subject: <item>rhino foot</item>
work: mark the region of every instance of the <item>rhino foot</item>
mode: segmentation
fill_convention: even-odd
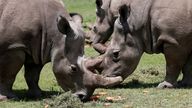
[[[38,89],[39,90],[36,89],[34,90],[28,90],[27,95],[27,97],[33,99],[37,99],[41,97],[42,95],[42,91]]]
[[[6,95],[4,95],[0,94],[0,101],[3,101],[9,99],[15,100],[19,100],[19,99],[14,93],[10,92],[8,92],[4,93],[6,92],[2,93]]]
[[[192,82],[190,81],[184,81],[182,80],[177,82],[177,87],[181,88],[184,87],[192,87]]]
[[[174,85],[166,81],[165,81],[161,83],[156,87],[161,89],[166,88],[173,88],[174,86]]]
[[[19,99],[16,95],[8,96],[0,95],[0,101],[4,101],[9,99],[14,100],[19,100]]]
[[[7,100],[7,96],[0,95],[0,101],[3,101]]]

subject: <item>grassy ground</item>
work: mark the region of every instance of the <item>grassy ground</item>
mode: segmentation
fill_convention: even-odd
[[[140,62],[138,67],[134,73],[129,77],[120,85],[112,88],[106,89],[97,89],[94,94],[97,94],[102,92],[106,93],[96,101],[87,102],[83,104],[85,108],[107,108],[105,107],[114,108],[188,108],[192,107],[192,96],[191,89],[167,89],[161,90],[155,88],[159,82],[163,81],[165,74],[165,63],[163,55],[150,55],[144,54]],[[40,82],[40,86],[44,92],[45,95],[40,99],[38,100],[29,100],[24,97],[27,87],[25,80],[24,81],[23,68],[19,73],[14,84],[13,88],[17,95],[21,96],[21,100],[17,101],[12,100],[0,102],[0,108],[46,108],[46,100],[52,99],[51,96],[59,94],[63,92],[59,86],[58,86],[51,70],[51,64],[47,64],[43,69],[41,75]],[[64,1],[70,12],[77,12],[81,13],[84,17],[84,24],[94,22],[95,16],[95,3],[94,5],[95,0],[64,0]],[[95,56],[96,54],[91,47],[86,47],[86,56]],[[106,97],[121,97],[122,100],[115,101],[111,102],[106,100]]]

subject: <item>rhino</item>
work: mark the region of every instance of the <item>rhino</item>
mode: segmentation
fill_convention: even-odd
[[[132,73],[133,73],[139,62],[141,57],[144,52],[149,54],[160,53],[164,54],[166,62],[166,75],[164,81],[159,84],[157,88],[169,88],[185,86],[191,86],[192,84],[192,41],[192,0],[134,0],[128,5],[122,5],[119,10],[119,16],[116,20],[114,26],[114,33],[113,31],[111,42],[108,48],[102,61],[103,67],[102,75],[109,76],[122,76],[124,80]],[[177,82],[178,77],[182,70],[183,77],[181,81]]]
[[[0,0],[0,67],[0,100],[3,100],[11,98],[18,98],[13,92],[12,87],[16,76],[19,71],[23,65],[25,69],[24,76],[28,86],[27,96],[36,98],[41,96],[41,90],[38,84],[40,74],[41,70],[46,63],[51,62],[52,64],[52,69],[58,83],[62,89],[66,91],[71,90],[74,95],[78,97],[82,100],[86,100],[91,96],[94,91],[95,87],[102,87],[109,86],[122,81],[122,77],[105,77],[101,75],[98,75],[89,71],[84,68],[84,64],[85,60],[84,55],[84,33],[81,24],[83,20],[79,14],[69,14],[66,9],[63,3],[59,0]]]
[[[96,19],[95,23],[92,28],[92,33],[91,31],[92,40],[91,38],[93,48],[98,52],[101,54],[104,54],[106,50],[108,45],[106,44],[104,44],[108,41],[112,34],[113,33],[114,23],[118,16],[118,11],[119,7],[123,4],[127,4],[127,5],[132,1],[130,0],[96,0]]]

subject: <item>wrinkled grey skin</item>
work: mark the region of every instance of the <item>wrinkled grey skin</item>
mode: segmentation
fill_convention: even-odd
[[[25,79],[29,88],[28,92],[28,96],[36,98],[41,96],[41,90],[38,84],[40,72],[45,64],[51,61],[53,67],[53,71],[58,83],[65,91],[72,90],[72,92],[82,100],[88,99],[92,94],[95,88],[98,87],[109,86],[122,81],[121,77],[110,78],[95,74],[92,73],[84,69],[84,35],[83,31],[81,27],[82,17],[77,14],[71,14],[71,16],[67,13],[65,8],[63,4],[58,0],[0,0],[0,54],[0,101],[9,98],[16,98],[15,94],[12,91],[12,86],[14,82],[16,76],[23,64],[25,68]]]
[[[140,59],[144,51],[145,52],[150,54],[157,53],[163,53],[165,57],[166,63],[166,75],[164,81],[157,86],[160,88],[180,86],[188,86],[192,85],[192,46],[192,12],[192,0],[134,0],[129,7],[123,6],[119,9],[120,17],[116,20],[111,42],[110,46],[107,50],[103,63],[105,66],[103,74],[107,76],[112,76],[121,75],[124,79],[134,71],[137,66]],[[177,84],[177,80],[181,70],[183,74],[183,79]]]
[[[94,25],[92,29],[93,41],[92,46],[93,44],[93,48],[101,54],[104,54],[107,48],[107,45],[105,45],[106,41],[108,41],[113,32],[114,24],[115,21],[118,16],[118,11],[119,7],[123,4],[129,4],[131,0],[96,0],[96,20]]]

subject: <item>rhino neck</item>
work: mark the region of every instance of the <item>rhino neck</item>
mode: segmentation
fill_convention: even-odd
[[[108,17],[108,22],[113,29],[114,20],[115,22],[114,14],[112,10],[115,10],[112,8],[117,8],[113,6],[113,0],[105,0],[105,2],[102,7],[105,11],[106,10],[108,16],[107,19]],[[119,2],[118,0],[117,4]]]
[[[141,33],[139,34],[140,36],[141,41],[143,45],[142,44],[144,52],[149,53],[153,53],[153,41],[154,39],[151,33],[151,21],[150,14],[152,5],[154,0],[134,0],[132,1],[131,1],[130,5],[131,9],[130,18],[129,16],[128,23],[129,21],[131,31],[140,31]]]
[[[144,51],[145,52],[151,54],[153,53],[153,45],[154,37],[152,35],[151,26],[151,22],[150,17],[149,15],[147,23],[144,25],[143,29],[142,33],[143,32],[141,35],[142,35],[142,39],[144,44],[144,49],[143,47]]]
[[[50,47],[49,42],[50,39],[48,39],[48,29],[47,27],[48,23],[48,19],[46,14],[48,11],[48,0],[42,0],[43,3],[41,4],[43,4],[41,10],[42,28],[42,37],[41,42],[42,40],[41,47],[41,60],[42,64],[44,64],[50,61],[49,56]]]
[[[65,5],[61,3],[60,0],[41,0],[44,2],[41,9],[42,13],[43,13],[42,16],[43,21],[42,22],[42,36],[41,53],[41,60],[42,64],[44,64],[51,61],[51,54],[53,50],[55,50],[59,40],[63,40],[60,38],[63,38],[63,34],[62,34],[58,31],[57,24],[56,20],[59,15],[61,15],[68,19],[70,18],[70,17],[66,10],[64,6]]]

